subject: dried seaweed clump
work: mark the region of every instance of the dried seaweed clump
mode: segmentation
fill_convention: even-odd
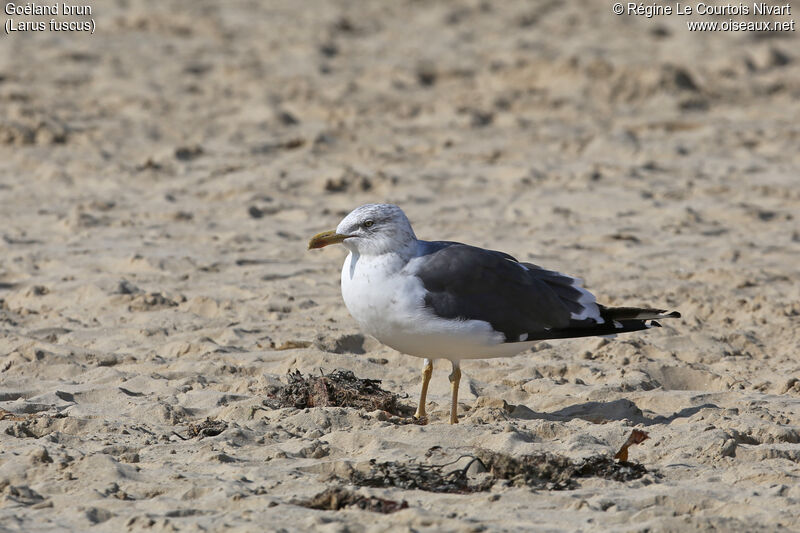
[[[576,477],[597,477],[621,482],[625,482],[638,479],[644,476],[648,471],[645,466],[639,463],[623,461],[615,461],[606,456],[600,455],[596,455],[585,459],[577,464],[576,473]]]
[[[339,510],[348,507],[354,507],[364,510],[386,514],[391,513],[408,508],[408,503],[405,501],[398,501],[371,496],[366,496],[358,494],[341,487],[332,487],[308,500],[296,502],[294,503],[308,508],[320,510]]]
[[[484,487],[483,485],[477,486],[470,485],[467,473],[467,468],[454,470],[444,473],[443,468],[448,465],[424,465],[412,461],[405,463],[391,461],[381,463],[371,460],[369,472],[365,472],[357,470],[351,472],[349,481],[359,486],[380,487],[395,487],[407,490],[422,490],[430,492],[451,493],[466,493],[487,490],[491,485]]]
[[[268,398],[264,400],[264,404],[272,408],[289,407],[301,408],[316,407],[350,407],[369,411],[380,410],[386,411],[393,415],[400,416],[397,395],[381,388],[379,380],[357,378],[351,371],[338,369],[330,373],[317,376],[304,376],[297,370],[288,373],[288,382],[285,386],[273,387],[267,394]]]
[[[575,488],[576,484],[572,479],[575,473],[575,466],[570,459],[564,456],[546,453],[534,455],[527,455],[516,458],[506,454],[491,452],[487,450],[482,450],[478,453],[478,457],[491,474],[493,478],[511,481],[513,485],[530,487],[538,489],[559,490]]]
[[[564,456],[547,453],[522,456],[518,458],[509,455],[482,450],[478,453],[478,457],[496,480],[508,480],[514,485],[547,490],[567,490],[577,488],[576,478],[595,477],[623,482],[641,478],[647,471],[643,465],[637,463],[617,462],[611,457],[603,455],[595,455],[576,462]]]
[[[191,424],[189,427],[191,437],[198,437],[199,439],[216,436],[220,434],[227,429],[227,424],[223,421],[215,420],[208,418],[199,424]]]
[[[374,487],[395,487],[408,490],[418,489],[431,492],[462,493],[488,491],[496,481],[509,480],[513,485],[548,490],[567,490],[578,488],[577,478],[596,477],[623,482],[641,478],[647,471],[643,465],[637,463],[617,462],[609,456],[597,455],[575,462],[564,456],[547,453],[517,457],[480,449],[475,455],[465,456],[473,459],[465,468],[444,472],[447,465],[423,465],[412,461],[405,463],[392,461],[380,463],[372,460],[368,472],[355,470],[350,473],[349,481],[355,485]],[[467,469],[476,461],[483,465],[490,474],[482,479],[470,480]]]

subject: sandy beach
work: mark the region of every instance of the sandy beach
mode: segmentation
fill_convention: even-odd
[[[800,531],[800,42],[796,32],[690,32],[686,16],[616,16],[604,2],[356,2],[149,1],[91,2],[96,32],[15,32],[0,41],[0,531],[638,531]],[[450,364],[437,361],[429,393],[429,424],[361,407],[275,407],[267,399],[295,370],[314,377],[342,368],[397,395],[403,413],[416,408],[422,363],[362,335],[341,301],[339,277],[345,249],[306,250],[309,236],[335,226],[352,208],[373,201],[401,205],[421,239],[464,241],[583,278],[601,303],[680,310],[683,318],[662,322],[663,328],[618,337],[548,341],[517,357],[462,362],[460,425],[448,425]],[[499,478],[482,490],[450,492],[354,483],[377,466],[466,468],[464,456],[493,452],[517,458],[547,453],[574,462],[614,454],[634,428],[648,432],[650,439],[629,448],[629,459],[647,472],[623,481],[591,475],[560,486],[531,486]],[[361,509],[315,510],[299,504],[337,486],[363,498],[397,503],[390,514]],[[794,14],[766,17],[695,16],[695,20],[793,20]],[[491,475],[473,466],[469,478],[477,483]]]

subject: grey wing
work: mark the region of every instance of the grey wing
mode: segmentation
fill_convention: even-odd
[[[457,243],[445,242],[426,243],[427,253],[415,261],[413,273],[421,279],[426,290],[425,305],[442,318],[485,321],[504,334],[507,342],[513,342],[542,337],[547,332],[595,325],[603,322],[593,295],[581,287],[579,280],[529,263],[521,263],[508,254]]]

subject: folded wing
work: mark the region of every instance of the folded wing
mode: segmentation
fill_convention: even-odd
[[[606,335],[638,330],[659,325],[652,319],[680,316],[676,313],[666,314],[660,310],[637,308],[607,308],[597,304],[594,296],[581,286],[581,280],[528,263],[521,263],[508,254],[458,243],[456,242],[421,242],[423,254],[408,265],[411,272],[420,278],[426,290],[424,305],[442,318],[487,321],[495,330],[504,333],[506,343],[543,339]]]

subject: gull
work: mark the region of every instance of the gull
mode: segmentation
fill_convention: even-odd
[[[450,423],[456,424],[461,360],[509,357],[527,350],[540,340],[596,336],[608,336],[660,326],[656,319],[681,317],[678,312],[636,307],[608,307],[598,304],[594,295],[584,288],[580,279],[520,261],[505,253],[449,241],[424,241],[417,238],[406,215],[398,206],[389,204],[367,204],[356,208],[341,221],[335,230],[320,233],[311,238],[308,247],[313,250],[341,242],[349,251],[341,271],[341,291],[345,305],[362,330],[397,351],[424,359],[420,400],[414,418],[426,419],[426,397],[435,359],[447,359],[452,363]]]

